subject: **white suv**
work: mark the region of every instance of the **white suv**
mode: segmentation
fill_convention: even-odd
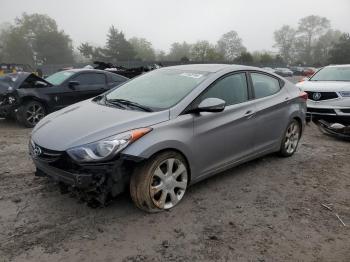
[[[333,121],[350,122],[350,65],[330,65],[332,66],[327,66],[321,69],[312,76],[308,80],[298,83],[297,86],[304,91],[308,93],[307,111],[308,117]]]

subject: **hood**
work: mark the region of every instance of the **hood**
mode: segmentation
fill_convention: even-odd
[[[98,104],[90,100],[87,100],[73,105],[49,115],[39,122],[32,132],[32,138],[35,143],[45,148],[58,151],[64,151],[72,147],[94,142],[129,130],[151,126],[169,120],[169,110],[157,112],[147,112],[119,109]]]
[[[346,91],[350,91],[350,82],[330,81],[305,81],[295,84],[304,91],[319,92],[335,92]]]
[[[37,86],[34,84],[38,81],[44,83],[48,86],[52,86],[52,84],[32,73],[24,72],[21,72],[17,73],[7,74],[1,77],[0,78],[0,94],[4,94],[20,88],[25,86],[22,84],[26,83],[25,88],[36,88],[43,87],[43,85]]]

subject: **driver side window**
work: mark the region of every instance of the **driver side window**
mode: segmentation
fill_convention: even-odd
[[[226,102],[226,106],[237,104],[248,101],[249,97],[248,96],[248,87],[245,73],[236,73],[238,74],[233,74],[221,79],[215,83],[202,95],[200,101],[202,101],[207,98],[218,98],[223,100]]]

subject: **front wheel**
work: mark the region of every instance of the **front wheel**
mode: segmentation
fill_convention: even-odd
[[[286,130],[283,138],[281,143],[281,147],[279,152],[281,156],[287,157],[292,156],[295,152],[297,148],[301,135],[301,127],[300,123],[296,120],[294,118],[289,124]]]
[[[185,159],[179,154],[175,152],[169,151],[158,154],[154,157],[153,157],[137,168],[131,178],[130,185],[130,194],[136,206],[141,209],[148,212],[157,212],[170,209],[177,205],[182,199],[187,189],[189,173],[188,174],[188,169]]]
[[[45,108],[40,102],[34,101],[29,101],[25,103],[19,108],[19,109],[17,113],[17,120],[23,125],[29,128],[33,128],[46,114],[46,112]]]

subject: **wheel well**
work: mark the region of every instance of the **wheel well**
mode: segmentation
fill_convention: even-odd
[[[158,151],[152,155],[147,159],[149,159],[155,156],[156,155],[157,155],[164,152],[168,152],[170,151],[175,152],[179,154],[185,159],[186,163],[187,166],[189,170],[188,179],[188,185],[191,181],[191,166],[185,154],[180,151],[180,150],[173,148],[166,148],[164,149],[163,149],[159,151]]]
[[[30,101],[35,101],[40,103],[45,107],[46,113],[48,113],[48,109],[49,109],[47,104],[43,101],[35,97],[29,96],[24,97],[22,99],[22,103],[26,103]]]
[[[298,120],[298,122],[300,126],[300,133],[303,133],[303,129],[302,120],[298,117],[294,117],[293,120],[294,118],[297,122]]]

